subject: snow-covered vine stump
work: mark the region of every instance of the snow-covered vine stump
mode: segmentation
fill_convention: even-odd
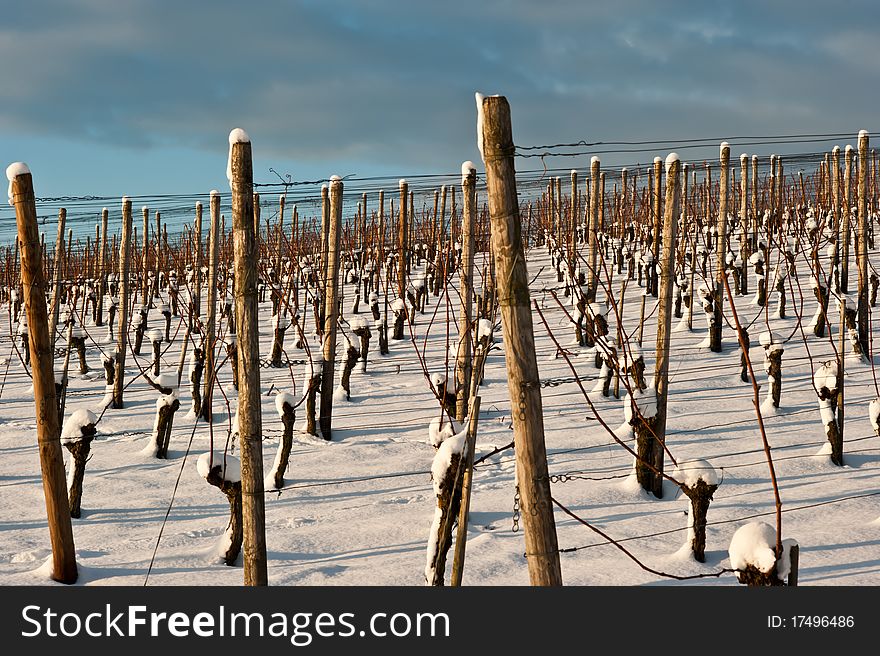
[[[210,484],[221,490],[227,498],[230,508],[230,519],[222,540],[218,545],[218,553],[226,565],[233,567],[241,550],[243,538],[241,472],[241,464],[237,457],[215,451],[202,454],[199,458],[197,464],[198,474]]]
[[[155,329],[150,332],[150,336],[152,351],[152,372],[153,376],[159,376],[161,372],[160,370],[161,366],[160,360],[161,358],[161,345],[164,337],[163,332],[159,329]]]
[[[705,562],[706,530],[708,509],[714,493],[720,484],[717,472],[711,464],[704,460],[697,459],[679,463],[671,476],[680,484],[682,492],[689,498],[688,531],[686,546],[692,551],[695,560],[699,562]]]
[[[317,436],[316,417],[316,399],[321,386],[322,376],[322,361],[311,360],[306,366],[305,403],[305,419],[304,432],[313,436]]]
[[[636,438],[636,449],[637,457],[635,463],[636,478],[640,487],[645,490],[653,493],[660,485],[653,465],[657,439],[656,433],[657,403],[656,393],[652,387],[642,392],[637,392],[634,396],[628,394],[624,401],[624,413],[626,421],[632,428]]]
[[[744,349],[741,349],[740,356],[740,380],[745,383],[749,383],[750,381],[747,353],[750,343],[750,338],[746,328],[741,326],[739,329],[742,345],[744,345]]]
[[[272,315],[273,335],[273,340],[271,349],[270,360],[271,366],[277,368],[284,366],[282,362],[283,346],[286,331],[292,325],[286,310],[282,310],[279,314]]]
[[[751,522],[741,527],[734,533],[728,550],[731,567],[736,570],[736,576],[739,582],[751,587],[778,586],[786,585],[787,578],[796,579],[796,574],[792,572],[792,551],[798,546],[794,539],[782,539],[782,553],[777,557],[775,546],[776,542],[776,530],[764,522]]]
[[[135,336],[133,350],[136,355],[140,355],[144,337],[147,326],[147,311],[144,305],[139,305],[133,314],[131,324],[135,332]]]
[[[768,411],[771,407],[777,410],[780,405],[781,393],[782,371],[781,367],[782,361],[782,355],[784,351],[781,338],[777,334],[770,332],[762,332],[759,337],[759,342],[764,350],[764,366],[770,387],[767,398],[762,406],[762,410]]]
[[[170,343],[171,339],[170,334],[171,322],[172,314],[167,303],[163,303],[159,306],[160,312],[163,316],[165,323],[164,334],[164,338],[165,342]]]
[[[226,351],[228,360],[229,360],[232,372],[232,381],[233,387],[236,391],[238,388],[238,360],[237,339],[235,333],[233,332],[227,334],[225,341],[226,343]]]
[[[391,307],[395,318],[392,336],[392,339],[396,340],[400,340],[404,339],[404,325],[407,318],[407,314],[405,301],[401,298],[397,298],[392,302]]]
[[[467,430],[456,424],[435,417],[429,428],[429,439],[438,448],[431,467],[433,486],[437,503],[428,539],[425,578],[427,585],[440,586],[444,585],[444,578],[447,554],[452,542],[452,531],[458,516],[461,501],[460,476],[467,447]]]
[[[754,268],[754,277],[756,293],[752,303],[762,308],[766,303],[766,290],[765,281],[764,256],[763,251],[759,250],[750,255],[749,262]]]
[[[283,431],[272,469],[267,478],[267,488],[272,487],[280,491],[284,486],[284,475],[288,466],[295,420],[295,407],[296,403],[293,395],[286,393],[279,393],[275,398],[275,406],[283,425]]]
[[[857,316],[857,309],[849,298],[844,295],[838,296],[838,306],[841,313],[844,317],[848,340],[850,344],[850,352],[846,355],[862,360],[865,356],[859,336],[858,326],[856,322]]]
[[[820,414],[821,418],[829,444],[824,446],[818,455],[830,455],[833,463],[839,466],[843,466],[843,441],[838,422],[838,406],[839,386],[838,363],[832,360],[824,362],[816,371],[813,378],[813,383],[818,395]]]
[[[370,340],[372,335],[366,318],[356,317],[349,322],[353,333],[360,339],[360,350],[361,372],[365,373],[367,369],[367,364]]]
[[[194,347],[193,351],[190,356],[189,365],[189,374],[190,388],[192,400],[191,414],[197,417],[200,415],[202,399],[201,394],[201,384],[204,365],[204,356],[201,347]]]
[[[343,391],[345,400],[350,402],[351,398],[350,380],[352,372],[357,362],[360,358],[360,351],[349,339],[346,352],[346,356],[340,380],[340,387]]]
[[[645,377],[645,371],[646,367],[643,355],[639,347],[634,345],[630,347],[630,363],[628,368],[628,372],[632,381],[633,386],[640,391],[644,391],[647,387],[647,383]]]
[[[169,394],[164,394],[156,401],[157,412],[154,430],[155,457],[161,459],[167,459],[171,433],[173,426],[173,421],[174,415],[180,407],[180,402],[175,392]]]
[[[79,372],[82,376],[90,371],[89,367],[86,361],[85,334],[84,330],[79,326],[72,326],[70,333],[70,347],[77,351],[79,366]]]
[[[68,501],[72,518],[81,518],[81,503],[85,466],[89,458],[90,448],[91,443],[96,433],[97,418],[93,412],[87,409],[79,409],[74,412],[64,424],[61,434],[61,442],[71,455],[68,470],[67,482],[68,488]]]
[[[810,281],[811,287],[817,300],[817,308],[813,318],[807,328],[817,337],[825,337],[826,312],[829,298],[827,286],[823,285],[815,276],[811,276]]]

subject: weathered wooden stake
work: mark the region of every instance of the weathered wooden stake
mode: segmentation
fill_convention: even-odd
[[[130,282],[129,277],[129,257],[130,253],[132,224],[131,201],[128,197],[124,197],[122,203],[123,225],[119,248],[119,304],[117,320],[117,342],[115,355],[116,371],[114,378],[113,399],[112,408],[119,409],[124,407],[123,391],[124,387],[124,369],[128,343]]]
[[[474,252],[474,237],[473,232],[476,221],[476,171],[471,162],[465,162],[462,166],[462,184],[463,206],[461,229],[462,244],[461,259],[461,308],[459,318],[459,341],[456,371],[456,417],[458,421],[463,421],[469,402],[472,372],[472,311]]]
[[[212,394],[216,379],[215,368],[215,354],[217,271],[219,254],[220,206],[220,195],[218,190],[212,190],[209,203],[210,221],[210,226],[208,250],[208,265],[206,323],[203,345],[205,373],[200,416],[205,421],[210,423],[213,419],[212,406]]]
[[[868,260],[868,223],[870,219],[868,215],[867,198],[868,194],[867,185],[869,135],[866,130],[861,130],[858,137],[858,225],[857,240],[858,292],[858,336],[861,347],[861,351],[869,360],[872,356],[869,343]]]
[[[340,176],[333,176],[330,183],[329,198],[330,203],[329,218],[327,272],[325,295],[326,314],[324,319],[322,348],[323,360],[319,424],[322,437],[326,440],[332,439],[332,407],[333,399],[337,333],[338,307],[339,253],[343,197],[343,184]]]
[[[9,166],[6,171],[16,215],[19,244],[21,248],[21,279],[29,331],[29,350],[34,354],[32,371],[40,462],[53,560],[52,579],[64,583],[74,583],[77,578],[77,568],[61,446],[55,382],[53,367],[54,357],[49,333],[45,291],[46,284],[42,269],[41,253],[32,177],[28,167],[21,162]]]
[[[730,149],[727,142],[722,142],[720,150],[720,161],[721,167],[719,189],[719,211],[717,223],[716,260],[716,281],[714,293],[714,299],[712,323],[709,338],[709,344],[711,352],[721,352],[722,331],[723,325],[722,313],[723,303],[724,278],[726,273],[727,237],[727,215]]]
[[[61,290],[62,268],[65,248],[64,245],[64,229],[66,217],[66,209],[60,208],[58,218],[58,229],[55,248],[54,258],[53,281],[53,288],[51,308],[49,319],[49,334],[53,352],[56,341],[56,335],[61,299]]]
[[[509,392],[511,401],[514,436],[527,558],[531,584],[561,586],[562,580],[546,456],[539,374],[536,360],[528,275],[522,246],[520,216],[515,182],[514,151],[509,106],[505,97],[495,96],[482,99],[480,110],[482,129],[480,136],[481,150],[486,169],[490,218],[492,235],[491,240],[496,262],[499,304],[504,335]]]
[[[244,562],[244,585],[254,586],[267,584],[264,483],[263,479],[259,341],[257,289],[258,253],[254,227],[252,150],[249,138],[243,130],[235,129],[229,135],[234,248],[235,312],[238,348],[240,356],[238,365],[238,397],[239,435],[242,471]]]

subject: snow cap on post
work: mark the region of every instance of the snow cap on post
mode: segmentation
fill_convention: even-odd
[[[250,143],[250,138],[245,130],[241,128],[234,128],[229,134],[228,140],[229,142],[229,151],[227,167],[227,177],[231,190],[232,186],[232,151],[234,143]]]
[[[591,157],[591,165],[600,163],[600,158],[597,156],[595,155]]]
[[[665,169],[667,174],[668,174],[674,162],[679,161],[679,156],[676,152],[672,152],[667,155],[665,163]]]
[[[476,170],[473,162],[469,160],[464,162],[463,162],[461,166],[462,184],[464,184],[467,178],[470,176],[471,172]]]
[[[864,130],[860,130],[858,136],[860,140],[863,138],[867,138],[869,135],[868,131],[863,129]]]
[[[659,156],[655,156],[654,160],[653,160],[655,164],[662,162],[662,160]]]
[[[722,141],[720,145],[720,156],[723,157],[725,149],[729,150],[729,143],[725,141]]]
[[[10,206],[14,205],[12,186],[14,179],[19,176],[30,173],[29,167],[23,162],[16,162],[9,165],[6,170],[6,175],[9,182],[8,191],[8,201]]]

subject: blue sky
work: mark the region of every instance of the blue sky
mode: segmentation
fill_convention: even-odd
[[[361,176],[456,172],[464,160],[476,160],[474,90],[505,94],[511,102],[515,142],[522,145],[587,141],[843,132],[880,128],[875,66],[880,57],[877,2],[666,2],[621,0],[611,3],[567,1],[395,2],[289,1],[31,0],[4,7],[0,36],[0,152],[5,163],[20,160],[30,163],[38,196],[206,193],[225,184],[226,138],[231,127],[245,127],[253,141],[257,181],[277,180],[269,168],[298,180],[353,174]],[[652,155],[603,155],[603,165],[652,160]],[[518,168],[541,168],[537,160],[519,160]],[[589,154],[564,166],[589,167]],[[717,146],[693,157],[718,157]],[[785,152],[785,147],[767,147],[757,153]]]

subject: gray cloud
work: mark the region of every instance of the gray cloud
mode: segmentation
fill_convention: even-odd
[[[225,149],[225,134],[236,125],[247,127],[259,151],[273,157],[328,164],[338,160],[374,162],[428,170],[454,170],[462,159],[475,159],[473,92],[504,93],[511,100],[516,141],[527,144],[569,141],[831,131],[872,127],[879,93],[869,76],[879,48],[874,35],[879,11],[873,3],[731,2],[671,3],[628,0],[612,3],[503,1],[423,3],[229,2],[186,3],[143,0],[91,0],[74,4],[60,0],[32,0],[5,10],[0,42],[0,130],[21,135],[57,136],[137,149],[182,146],[219,153]]]

